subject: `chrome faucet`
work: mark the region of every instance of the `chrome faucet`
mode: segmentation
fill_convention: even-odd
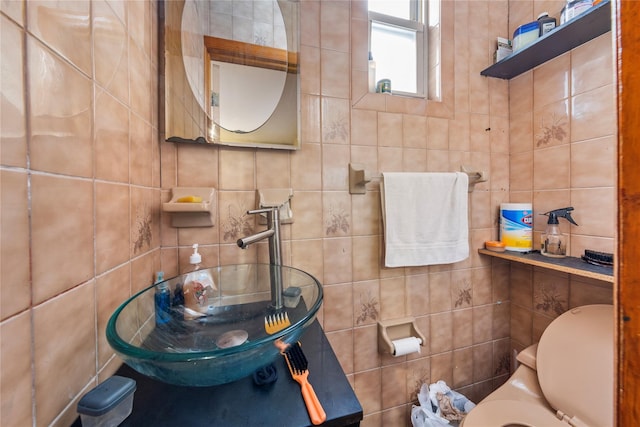
[[[280,310],[283,306],[283,300],[282,263],[280,230],[279,207],[271,207],[260,209],[247,211],[247,214],[257,214],[266,213],[268,229],[255,234],[238,239],[237,243],[240,248],[244,249],[251,245],[268,237],[269,243],[270,273],[271,299],[274,310]]]

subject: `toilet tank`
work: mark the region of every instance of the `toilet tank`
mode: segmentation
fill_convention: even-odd
[[[614,314],[612,305],[589,305],[575,308],[562,314],[551,323],[544,332],[538,345],[536,360],[538,379],[543,393],[550,405],[566,418],[590,426],[613,426],[614,360]]]

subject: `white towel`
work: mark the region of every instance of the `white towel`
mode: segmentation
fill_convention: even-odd
[[[385,248],[385,267],[416,266],[453,263],[464,260],[469,257],[468,228],[468,175],[460,172],[454,173],[384,173],[381,188],[381,200]]]

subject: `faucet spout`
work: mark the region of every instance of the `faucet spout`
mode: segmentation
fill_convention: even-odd
[[[268,226],[267,230],[262,231],[255,234],[238,239],[237,243],[240,248],[245,249],[250,245],[264,239],[269,239],[270,273],[271,299],[272,306],[275,310],[279,310],[284,306],[282,292],[283,292],[282,271],[282,265],[279,212],[279,207],[274,207],[247,211],[247,214],[255,214],[266,213]]]
[[[270,238],[274,235],[275,231],[272,229],[268,229],[250,236],[245,237],[237,240],[237,244],[240,248],[245,249],[250,245],[266,238]]]

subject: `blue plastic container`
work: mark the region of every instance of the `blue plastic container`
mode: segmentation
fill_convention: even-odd
[[[513,41],[512,43],[514,53],[535,41],[539,36],[539,21],[534,21],[529,23],[522,25],[515,30],[513,36]]]

